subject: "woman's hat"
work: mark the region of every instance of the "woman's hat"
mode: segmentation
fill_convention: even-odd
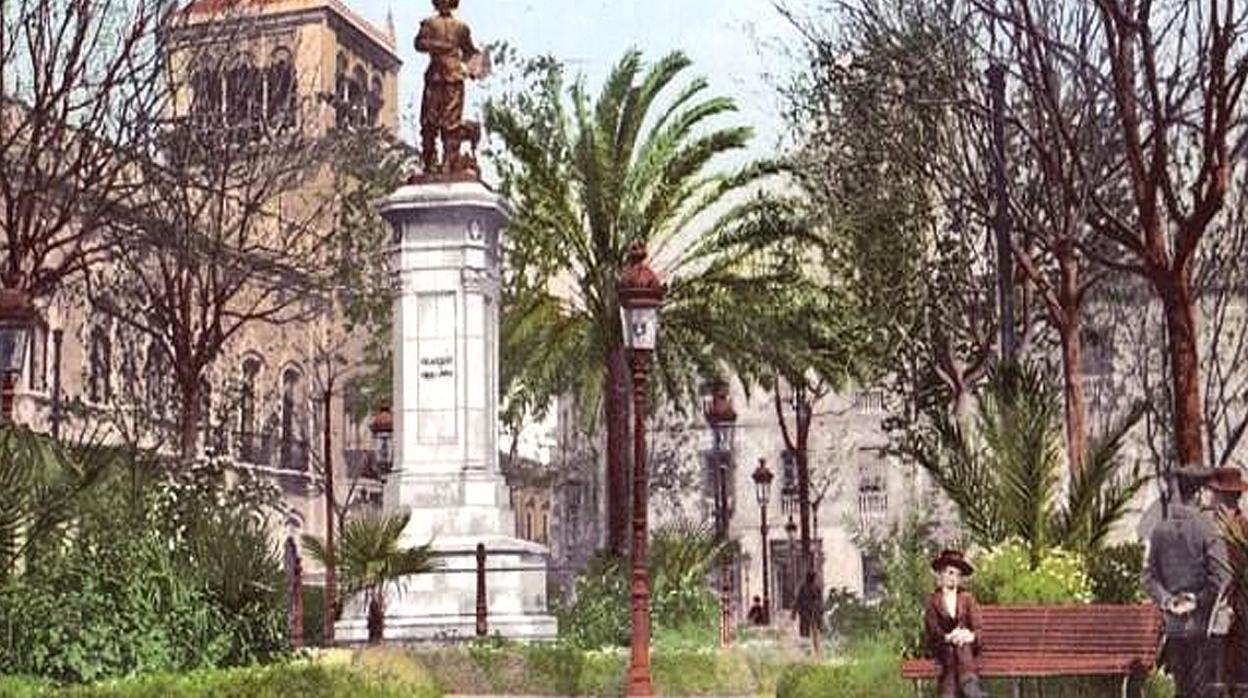
[[[952,566],[960,570],[964,575],[968,576],[974,574],[974,568],[965,558],[963,553],[957,550],[947,549],[941,552],[933,561],[931,566],[934,571],[939,572],[947,567]]]
[[[1207,488],[1221,492],[1240,493],[1248,491],[1248,482],[1244,481],[1242,471],[1235,467],[1222,467],[1214,470],[1212,475],[1206,483]]]

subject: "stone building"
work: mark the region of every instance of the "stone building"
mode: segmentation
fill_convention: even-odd
[[[365,126],[398,129],[397,80],[400,65],[393,32],[370,25],[337,0],[199,0],[186,7],[185,20],[174,38],[170,63],[177,89],[170,108],[174,119],[190,119],[198,129],[223,129],[241,141],[261,140],[288,128],[315,136],[337,129]],[[321,466],[324,462],[323,436],[329,433],[339,502],[351,496],[366,506],[381,505],[368,421],[351,419],[344,407],[343,387],[358,358],[359,339],[342,336],[342,318],[331,310],[307,320],[281,324],[251,323],[229,340],[201,383],[198,449],[205,454],[228,454],[235,462],[272,478],[279,485],[292,512],[287,527],[316,534],[324,531]],[[16,384],[15,419],[34,427],[67,435],[100,427],[120,438],[134,438],[172,451],[170,441],[153,441],[152,435],[170,431],[176,412],[167,348],[94,308],[80,286],[66,288],[39,308],[42,321],[33,334],[25,371]],[[324,357],[331,346],[345,359],[329,398],[329,424],[325,418],[326,387]],[[284,205],[298,205],[300,192],[282,193]]]

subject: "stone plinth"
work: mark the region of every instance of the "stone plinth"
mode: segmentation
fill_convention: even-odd
[[[403,539],[405,546],[432,542],[442,567],[438,572],[404,579],[399,592],[387,596],[386,639],[414,640],[473,636],[475,629],[476,588],[475,551],[478,542],[487,545],[487,591],[490,632],[518,638],[553,638],[556,624],[546,607],[546,548],[513,537],[514,518],[498,458],[498,297],[500,236],[511,211],[505,201],[478,182],[417,183],[402,187],[379,204],[379,210],[395,229],[392,254],[396,293],[394,304],[394,467],[385,485],[384,504],[387,510],[409,509],[413,514]],[[348,643],[367,639],[365,607],[358,598],[349,604],[336,628],[337,638]]]

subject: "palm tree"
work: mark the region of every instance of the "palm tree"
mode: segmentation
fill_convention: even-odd
[[[431,544],[407,548],[400,547],[400,540],[410,518],[410,512],[406,511],[383,515],[375,515],[350,519],[342,529],[335,553],[335,563],[342,596],[347,597],[360,593],[364,593],[368,611],[368,636],[370,644],[380,642],[384,634],[385,593],[389,585],[399,589],[405,576],[431,572],[441,564],[435,559]],[[319,538],[305,534],[302,539],[305,550],[312,559],[325,567],[327,557],[323,542]]]
[[[778,369],[798,374],[796,353],[809,365],[837,356],[822,312],[829,306],[807,274],[803,258],[818,240],[789,200],[759,193],[762,180],[782,173],[777,162],[752,163],[729,172],[712,171],[712,162],[747,145],[753,131],[740,125],[714,126],[710,122],[737,109],[731,98],[705,96],[709,83],[700,78],[676,85],[691,60],[677,51],[646,67],[639,52],[629,50],[615,67],[593,104],[579,81],[565,92],[560,66],[546,63],[537,89],[487,104],[487,126],[506,146],[496,158],[504,192],[517,210],[508,230],[502,325],[502,379],[511,415],[543,410],[553,396],[571,392],[587,421],[603,416],[607,432],[608,549],[622,554],[627,536],[625,446],[628,437],[627,380],[615,282],[633,243],[649,248],[652,265],[668,285],[663,324],[663,348],[656,356],[657,388],[680,409],[694,399],[700,379],[733,372],[746,384],[769,376]]]
[[[1038,564],[1045,550],[1057,545],[1086,555],[1099,549],[1132,500],[1149,479],[1136,468],[1127,471],[1118,455],[1124,436],[1144,414],[1138,407],[1088,449],[1083,470],[1073,473],[1063,501],[1059,501],[1061,479],[1066,470],[1063,454],[1063,416],[1059,397],[1041,369],[1031,365],[1003,364],[994,369],[983,392],[978,395],[973,424],[962,424],[943,407],[929,411],[927,424],[913,432],[901,450],[927,471],[958,508],[962,523],[975,543],[989,547],[1016,536],[1028,547],[1032,565]]]

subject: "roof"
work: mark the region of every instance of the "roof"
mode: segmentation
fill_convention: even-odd
[[[339,0],[193,0],[182,10],[189,16],[208,15],[220,15],[228,11],[239,14],[273,15],[314,10],[321,10],[335,15],[372,41],[398,63],[401,63],[393,36],[364,19]]]

